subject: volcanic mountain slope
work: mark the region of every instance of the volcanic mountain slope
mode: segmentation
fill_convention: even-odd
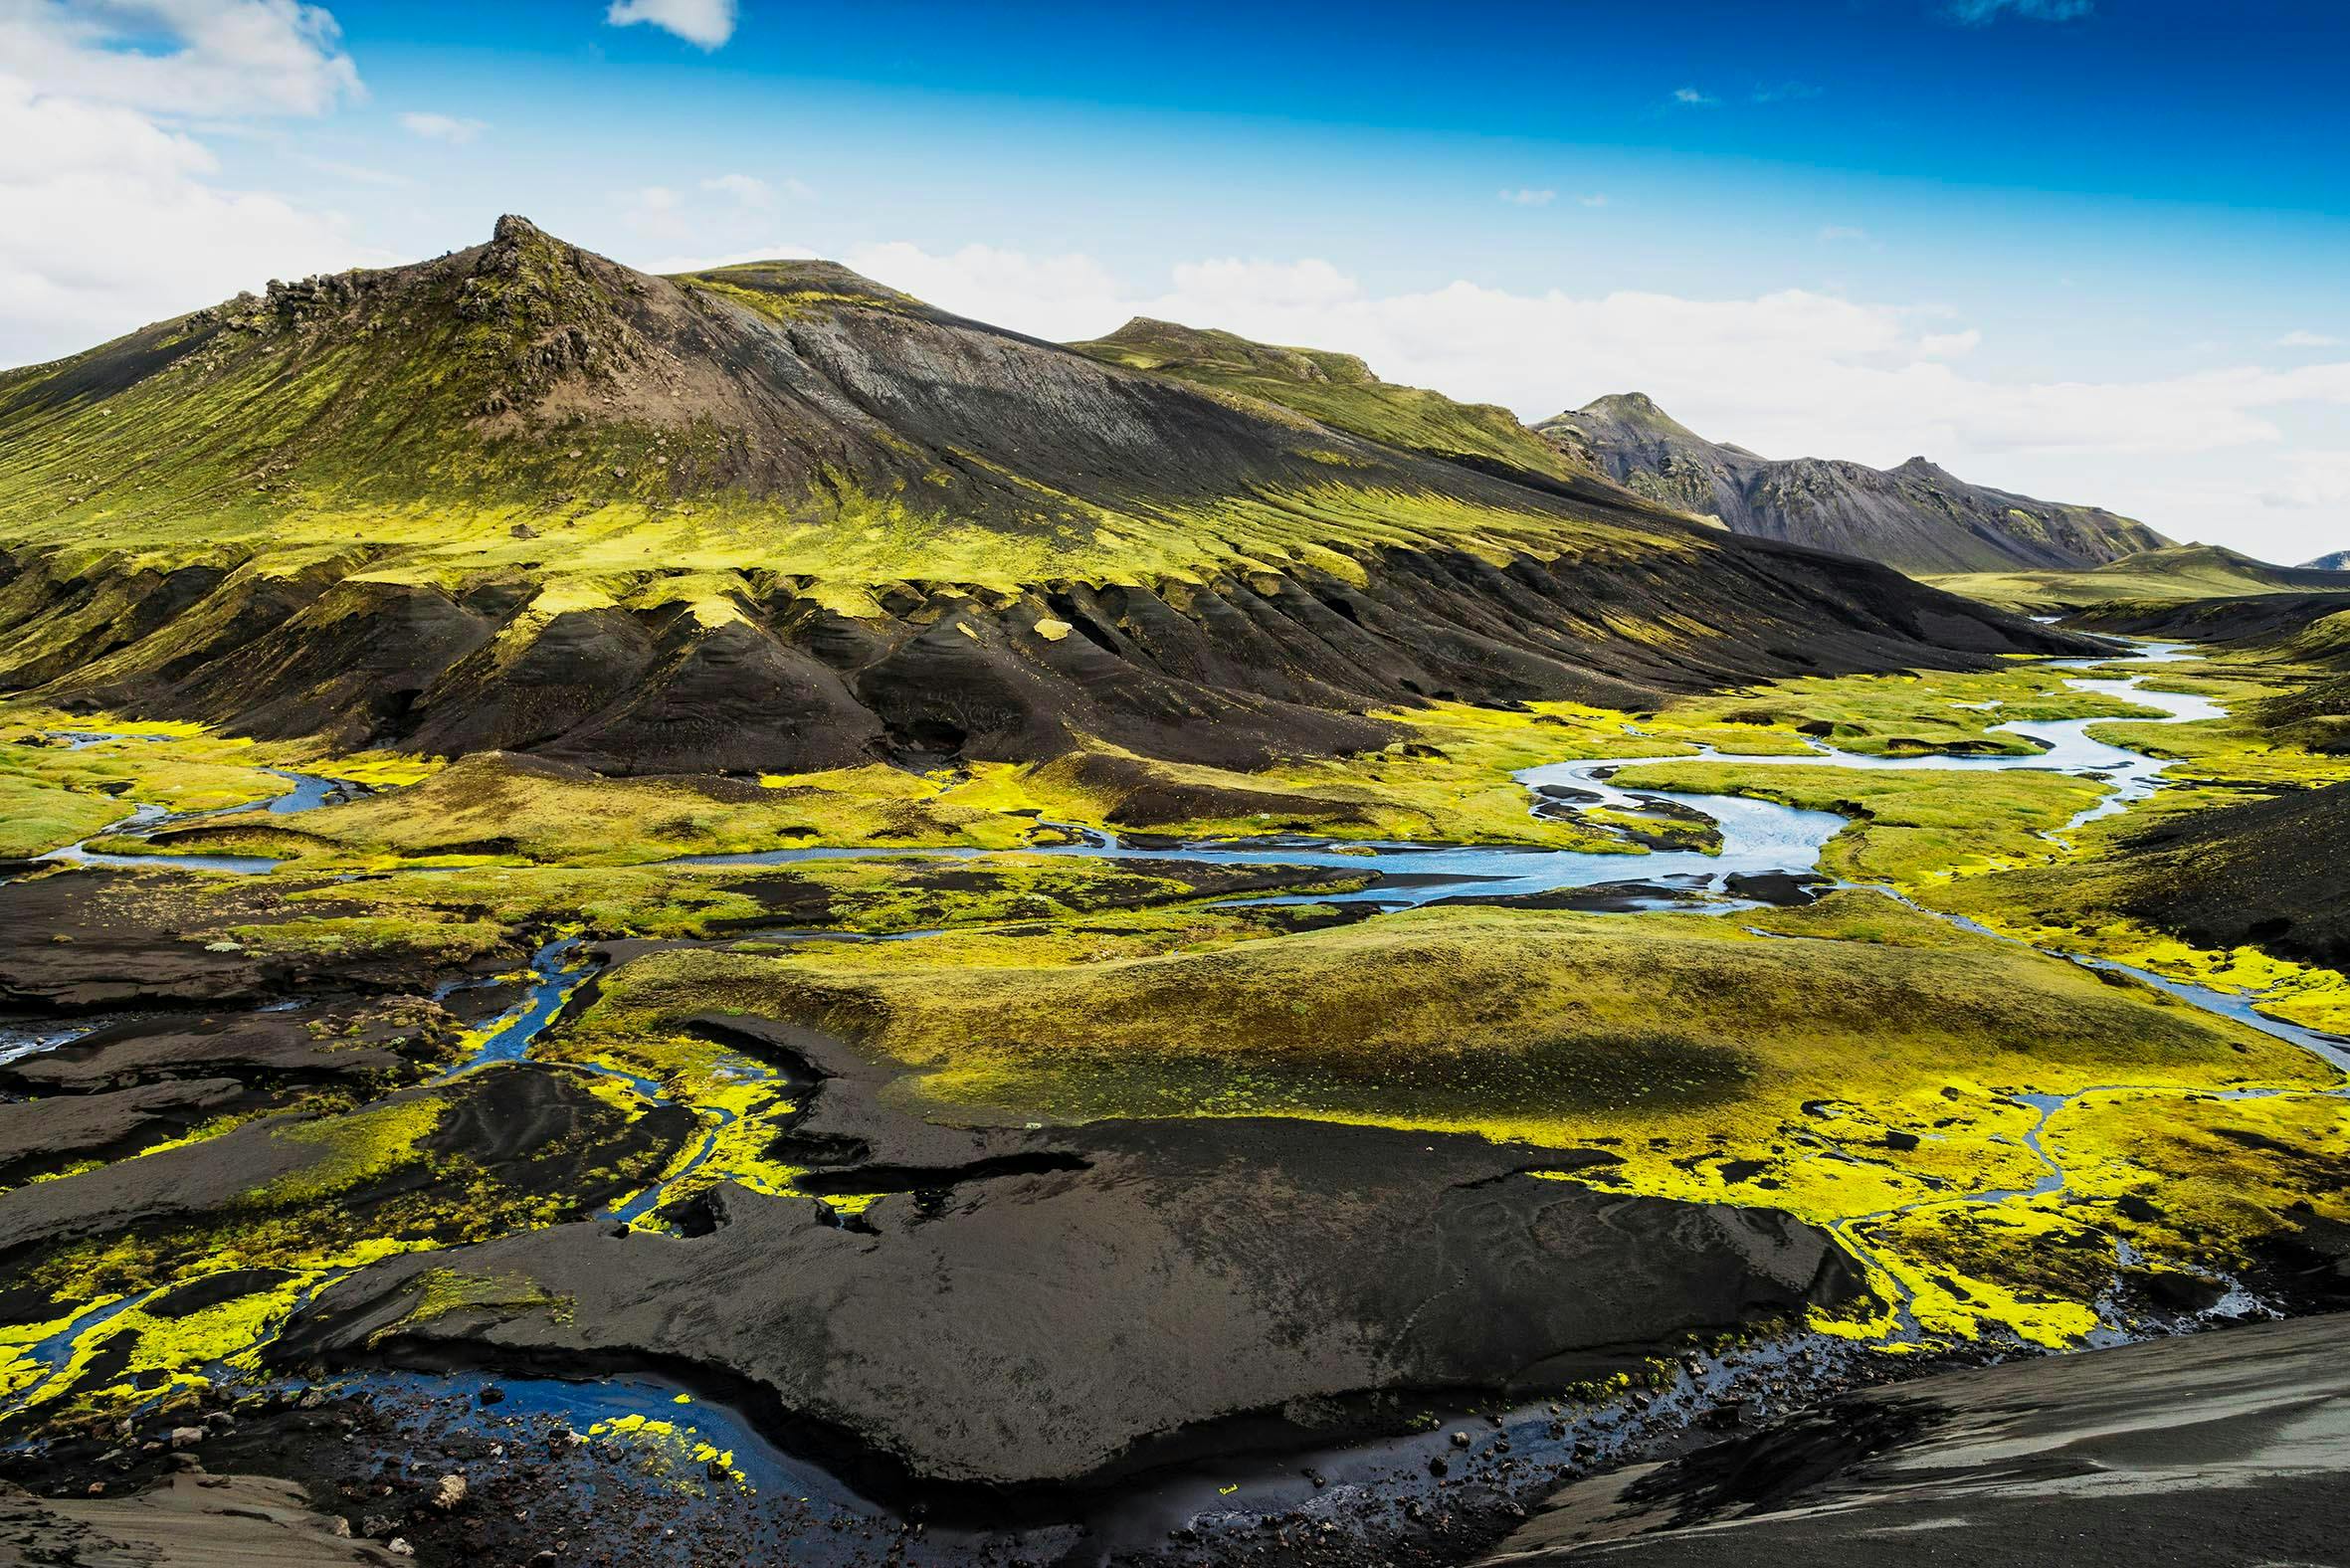
[[[1915,574],[2093,565],[2168,542],[2143,524],[2102,509],[2043,501],[1962,482],[1919,456],[1887,472],[1847,461],[1819,459],[1769,460],[1737,446],[1708,442],[1669,417],[1646,395],[1635,393],[1606,396],[1578,410],[1560,413],[1533,428],[1572,460],[1676,509],[1714,518],[1734,533],[1785,540],[1864,556]]]
[[[1106,741],[1159,757],[1232,763],[1384,743],[1370,709],[1442,696],[1488,702],[1559,696],[1641,705],[1666,693],[1792,673],[1958,663],[2068,646],[2062,638],[1857,561],[1720,535],[1596,480],[1526,484],[1362,437],[1265,400],[1097,359],[944,313],[826,263],[762,263],[664,280],[630,271],[505,217],[490,243],[404,268],[318,277],[160,323],[71,359],[0,375],[0,684],[53,700],[203,719],[260,734],[436,750],[528,749],[614,771],[812,770],[902,754],[1022,760]]]
[[[1575,465],[1500,406],[1463,404],[1436,392],[1382,381],[1357,355],[1265,344],[1226,331],[1198,328],[1137,316],[1104,338],[1069,345],[1091,357],[1266,401],[1385,445],[1502,475],[1522,483],[1602,501],[1608,494],[1586,468]]]
[[[2350,571],[2350,548],[2324,554],[2302,564],[2302,569],[2326,571]]]

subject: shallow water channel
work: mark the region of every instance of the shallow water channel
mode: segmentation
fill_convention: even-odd
[[[1685,907],[1724,912],[1753,905],[1736,893],[1736,878],[1818,877],[1823,847],[1849,825],[1845,817],[1736,796],[1674,794],[1616,783],[1620,770],[1643,762],[1717,759],[1748,765],[1986,771],[2048,770],[2100,779],[2110,787],[2065,829],[2129,808],[2162,787],[2165,761],[2091,738],[2087,730],[2111,718],[1998,724],[2042,748],[2032,755],[1861,755],[1817,744],[1807,755],[1751,756],[1706,751],[1669,758],[1581,760],[1528,767],[1515,775],[1541,805],[1561,799],[1642,816],[1675,808],[1704,815],[1720,832],[1719,853],[1665,849],[1638,855],[1558,851],[1525,846],[1373,844],[1289,836],[1209,843],[1134,842],[1094,829],[1065,828],[1075,842],[1010,851],[811,848],[681,858],[676,866],[771,866],[852,858],[1019,854],[1243,866],[1309,866],[1380,875],[1372,885],[1353,892],[1293,894],[1279,901],[1415,906],[1451,896],[1511,897],[1573,889],[1622,889],[1609,908]],[[1350,1482],[1393,1489],[1407,1472],[1421,1474],[1421,1439],[1398,1439],[1315,1457],[1336,1484],[1300,1482],[1296,1460],[1237,1468],[1246,1489],[1211,1484],[1205,1473],[1172,1472],[1123,1504],[1110,1536],[1211,1514],[1338,1502]],[[444,1078],[521,1058],[601,966],[581,942],[565,937],[537,951],[523,997],[476,1033],[476,1049]],[[724,1405],[700,1405],[694,1413],[702,1434],[733,1450],[752,1484],[849,1521],[881,1516],[871,1503],[768,1445]],[[575,1427],[660,1407],[668,1386],[644,1378],[503,1379],[509,1417],[561,1418]],[[2350,1072],[2350,1043],[2259,1014],[2253,999],[2128,970],[2191,1004],[2293,1042]],[[1561,1439],[1551,1417],[1530,1407],[1508,1418],[1506,1433],[1535,1450],[1596,1444],[1603,1455],[1634,1439],[1643,1423],[1627,1411],[1601,1410]],[[1932,1203],[1992,1204],[2063,1190],[2067,1176],[2038,1141],[2050,1118],[2082,1095],[2130,1091],[2130,1085],[2101,1085],[2070,1096],[2019,1095],[2039,1116],[2025,1142],[2046,1169],[2033,1187],[1937,1197]],[[85,841],[42,858],[87,865],[265,875],[282,863],[267,858],[91,852]],[[2160,711],[2164,723],[2223,717],[2222,705],[2203,696],[2148,689],[2140,676],[2078,676],[2067,685]],[[635,1222],[660,1207],[666,1190],[710,1157],[724,1123],[706,1123],[697,1149],[658,1183],[605,1211],[608,1221]],[[1700,1408],[1739,1370],[1730,1358],[1692,1369],[1656,1403],[1657,1419]],[[323,775],[287,773],[295,788],[269,803],[271,812],[295,813],[345,798],[356,787]],[[485,1379],[378,1374],[348,1385],[389,1393],[470,1392]],[[135,1300],[98,1306],[35,1351],[55,1368],[70,1361],[73,1344]],[[2109,659],[2059,661],[2057,669],[2160,664],[2194,656],[2180,645],[2142,644]],[[0,1037],[0,1060],[66,1043],[84,1030],[41,1028]],[[140,836],[189,819],[142,806],[96,836]],[[1860,1229],[1906,1211],[1891,1210],[1832,1227],[1858,1257],[1869,1257]],[[623,1081],[650,1105],[670,1103],[659,1081],[575,1063]],[[846,932],[747,933],[765,940],[844,939]],[[1748,1360],[1816,1353],[1816,1348],[1757,1347]],[[916,1559],[955,1543],[952,1530],[939,1530]],[[110,737],[77,732],[77,745]],[[2127,967],[2061,953],[2097,967]]]

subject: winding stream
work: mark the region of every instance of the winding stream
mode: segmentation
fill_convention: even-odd
[[[1707,895],[1706,908],[1751,906],[1726,896],[1735,878],[1815,875],[1826,844],[1850,824],[1840,815],[1736,796],[1679,793],[1615,784],[1619,770],[1649,762],[1724,761],[1748,765],[1823,765],[1872,770],[2052,771],[2106,780],[2112,787],[2063,830],[2128,808],[2160,788],[2167,761],[2092,739],[2085,731],[2111,718],[2008,722],[1992,729],[2026,738],[2043,749],[2028,755],[1873,755],[1840,750],[1815,741],[1808,753],[1752,756],[1705,747],[1676,756],[1578,760],[1532,766],[1512,775],[1543,803],[1565,797],[1635,815],[1655,816],[1660,802],[1710,818],[1720,833],[1719,851],[1662,849],[1643,854],[1557,850],[1521,845],[1378,843],[1291,835],[1212,842],[1129,841],[1111,832],[1052,823],[1075,841],[1003,851],[950,847],[808,847],[680,857],[656,864],[686,867],[776,866],[864,858],[973,858],[999,854],[1256,867],[1278,865],[1385,874],[1385,885],[1270,901],[1358,902],[1407,907],[1465,893],[1505,898],[1626,882],[1650,890],[1625,906],[1671,905]],[[268,857],[101,853],[87,848],[98,837],[138,837],[221,813],[170,814],[143,805],[91,838],[40,857],[45,861],[264,875],[284,863]],[[2225,716],[2224,706],[2204,696],[2145,689],[2140,680],[2078,677],[2066,686],[2158,710],[2164,723]],[[319,775],[283,771],[296,788],[267,803],[273,813],[294,813],[328,803],[354,786]],[[2145,644],[2126,656],[2053,662],[2053,668],[2082,670],[2120,664],[2161,664],[2194,657],[2182,644]]]
[[[1733,891],[1739,877],[1817,876],[1825,845],[1850,825],[1845,817],[1737,796],[1679,794],[1617,783],[1620,770],[1647,761],[1723,760],[1750,766],[1825,765],[1874,770],[2053,771],[2104,781],[2103,796],[2051,838],[2139,803],[2163,786],[2166,761],[2090,738],[2090,727],[2116,719],[2008,722],[1995,731],[2025,737],[2041,748],[2032,755],[1863,755],[1819,745],[1799,755],[1754,756],[1706,750],[1677,757],[1582,760],[1539,765],[1514,774],[1541,804],[1562,799],[1652,818],[1664,807],[1698,811],[1719,828],[1720,851],[1661,850],[1639,855],[1550,850],[1528,846],[1372,844],[1299,837],[1184,844],[1130,843],[1113,834],[1069,827],[1074,843],[1015,850],[809,847],[676,859],[677,866],[774,866],[852,858],[962,858],[1007,854],[1244,866],[1304,866],[1385,875],[1372,885],[1352,892],[1287,894],[1274,902],[1356,902],[1403,908],[1461,894],[1501,897],[1616,885],[1627,889],[1621,907],[1682,906],[1725,911],[1754,905]],[[474,1050],[432,1083],[521,1059],[601,966],[579,939],[564,936],[538,949],[522,999],[478,1032]],[[1878,1213],[1848,1217],[1830,1227],[1858,1260],[1875,1265],[1864,1230],[1920,1208],[1954,1204],[1989,1206],[2063,1192],[2070,1177],[2040,1140],[2053,1117],[2091,1094],[2213,1091],[2111,1083],[2069,1093],[2015,1095],[2037,1118],[2021,1141],[2043,1168],[2033,1185],[1934,1195]],[[2160,977],[2104,960],[2057,952],[2077,963],[2125,971],[2204,1010],[2284,1038],[2350,1074],[2350,1042],[2261,1015],[2254,999]],[[52,862],[265,876],[283,863],[269,858],[93,852],[85,840],[40,858]],[[708,1162],[733,1115],[697,1106],[703,1124],[698,1144],[649,1187],[605,1209],[604,1219],[631,1224],[659,1209],[674,1185]],[[2068,677],[2067,686],[2157,710],[2169,724],[2225,716],[2223,705],[2204,696],[2147,689],[2140,677]],[[77,1342],[146,1296],[94,1306],[34,1349],[53,1376],[71,1363]],[[294,788],[266,804],[273,814],[298,813],[343,799],[358,787],[324,775],[285,771]],[[174,814],[140,805],[93,838],[148,836],[165,827],[221,813]],[[2148,644],[2125,656],[2057,662],[2056,668],[2087,670],[2119,664],[2157,665],[2194,656],[2180,645]],[[659,1082],[598,1064],[549,1064],[614,1078],[650,1106],[678,1103]],[[63,1044],[82,1032],[37,1027],[0,1038],[0,1061]],[[744,932],[767,940],[821,940],[844,932]],[[2219,1098],[2346,1090],[2224,1090]],[[1905,1296],[1895,1306],[1907,1335],[1917,1331]],[[112,737],[91,731],[61,738],[83,746]],[[1959,926],[1998,937],[1970,920],[1926,910]],[[1897,1275],[1877,1265],[1872,1275],[1900,1290]],[[745,1059],[747,1072],[773,1081],[774,1071]],[[2115,1244],[2117,1266],[2133,1264],[2125,1242]],[[1860,1158],[1825,1139],[1818,1140],[1837,1157]],[[338,1270],[310,1282],[312,1292],[340,1274]]]

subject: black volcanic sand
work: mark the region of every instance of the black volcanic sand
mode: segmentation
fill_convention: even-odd
[[[559,614],[521,659],[492,667],[484,655],[527,604],[504,582],[458,590],[390,583],[273,583],[313,596],[307,612],[255,627],[235,615],[206,619],[223,640],[190,651],[169,623],[120,629],[129,653],[154,642],[161,670],[89,684],[61,669],[40,691],[60,704],[189,716],[267,738],[323,732],[345,742],[445,753],[521,750],[619,773],[813,771],[888,756],[1033,761],[1077,749],[1084,736],[1161,759],[1250,768],[1278,755],[1348,753],[1393,738],[1364,711],[1431,698],[1505,702],[1556,697],[1646,707],[1666,693],[1714,689],[1779,677],[1911,668],[1981,668],[2002,653],[2090,653],[2083,641],[1939,592],[1869,563],[1763,541],[1713,536],[1691,551],[1492,564],[1466,552],[1388,549],[1374,556],[1365,585],[1299,567],[1272,586],[1225,580],[1170,598],[1146,588],[1052,585],[997,611],[946,585],[914,595],[884,619],[854,621],[788,593],[746,607],[752,619],[705,632],[689,618],[604,609]],[[32,597],[42,623],[109,599],[159,595],[170,583],[74,580]],[[1704,637],[1668,651],[1620,636],[1611,621],[1647,616],[1704,625]],[[250,592],[249,575],[189,566],[197,599]],[[1080,632],[1053,642],[1031,629],[1049,615]],[[49,569],[0,552],[0,575]],[[389,687],[406,693],[399,712],[383,711]]]
[[[378,1543],[336,1537],[329,1519],[311,1509],[299,1486],[259,1475],[213,1475],[197,1468],[130,1495],[90,1494],[44,1499],[0,1481],[0,1562],[74,1568],[246,1568],[277,1564],[290,1568],[390,1567],[407,1560]]]
[[[209,943],[191,930],[376,912],[367,904],[298,896],[331,885],[320,879],[291,876],[234,880],[173,871],[166,865],[149,870],[85,869],[17,879],[0,884],[0,1014],[68,1015],[133,1008],[248,1008],[306,991],[418,993],[454,976],[446,958],[389,948],[358,952],[262,952],[232,942]],[[518,938],[470,966],[473,973],[488,974],[520,966],[532,945]]]
[[[881,1074],[846,1047],[805,1029],[712,1022],[734,1045],[784,1057],[822,1083],[781,1157],[832,1161],[808,1185],[836,1193],[885,1192],[848,1226],[819,1204],[723,1186],[684,1217],[684,1239],[589,1223],[538,1231],[425,1259],[387,1260],[321,1292],[273,1347],[283,1364],[660,1368],[745,1397],[784,1438],[815,1433],[869,1484],[1016,1489],[1089,1482],[1185,1452],[1184,1433],[1252,1417],[1296,1439],[1317,1429],[1317,1402],[1431,1390],[1541,1390],[1619,1369],[1647,1348],[1852,1292],[1842,1256],[1821,1233],[1776,1213],[1608,1196],[1530,1174],[1609,1156],[1507,1149],[1474,1139],[1281,1120],[1104,1123],[1052,1133],[938,1128],[873,1101]],[[530,1281],[564,1310],[461,1308],[411,1322],[421,1275],[433,1269]]]
[[[1639,1467],[1583,1481],[1556,1494],[1480,1568],[1537,1568],[1590,1561],[1646,1568],[1754,1568],[1758,1563],[1892,1568],[1915,1564],[2007,1564],[2063,1568],[2240,1568],[2246,1564],[2350,1565],[2343,1499],[2350,1486],[2350,1365],[2341,1352],[2350,1319],[2337,1315],[2243,1327],[2113,1349],[1940,1375],[1832,1402],[1791,1421],[1661,1467]]]
[[[2066,623],[2124,636],[2253,647],[2284,641],[2315,622],[2350,610],[2350,593],[2336,592],[2284,592],[2166,601],[2123,601],[2079,608],[2069,613]]]
[[[313,1201],[302,1193],[305,1174],[333,1170],[342,1146],[331,1137],[285,1135],[333,1123],[296,1112],[267,1117],[204,1140],[116,1162],[64,1180],[30,1183],[0,1195],[0,1314],[15,1322],[47,1321],[105,1284],[43,1268],[60,1250],[94,1238],[138,1237],[157,1252],[157,1270],[201,1261],[213,1226],[273,1213],[299,1220],[304,1202],[330,1204],[316,1238],[407,1235],[418,1241],[463,1242],[505,1216],[506,1224],[549,1205],[565,1216],[584,1216],[631,1194],[678,1153],[694,1129],[690,1111],[667,1105],[633,1117],[593,1093],[575,1075],[524,1065],[491,1067],[436,1087],[405,1089],[376,1103],[390,1107],[426,1094],[442,1102],[436,1126],[415,1143],[423,1159],[341,1175]],[[96,1388],[113,1374],[102,1353],[85,1379]],[[468,1183],[461,1198],[444,1189],[458,1172]]]
[[[2252,944],[2302,961],[2341,969],[2350,963],[2350,785],[2335,786],[2165,819],[2127,837],[2120,855],[2126,889],[2119,900],[2125,911],[2182,935],[2195,946],[2223,949]]]

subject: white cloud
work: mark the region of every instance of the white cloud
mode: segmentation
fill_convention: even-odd
[[[777,241],[770,244],[722,254],[682,253],[631,264],[641,271],[663,276],[705,271],[757,262],[813,258],[817,254],[807,246],[795,242]]]
[[[1578,198],[1579,204],[1587,208],[1602,208],[1609,205],[1609,198],[1606,194],[1597,192],[1584,195]]]
[[[221,186],[217,159],[199,136],[161,116],[202,115],[216,121],[210,133],[246,128],[258,116],[320,114],[362,92],[328,13],[285,0],[102,0],[29,5],[0,0],[0,364],[43,360],[281,277],[392,259],[357,242],[340,216],[298,205],[275,193]],[[337,177],[359,179],[367,171],[337,167]]]
[[[701,190],[730,196],[741,206],[762,209],[775,205],[775,191],[766,181],[750,175],[739,173],[729,173],[701,181]]]
[[[607,25],[620,26],[651,24],[706,51],[714,51],[732,38],[738,14],[735,0],[613,0],[606,13]]]
[[[400,124],[410,133],[424,138],[460,144],[471,142],[484,130],[489,128],[487,122],[477,119],[452,116],[435,112],[406,112],[399,116]]]
[[[1675,90],[1671,97],[1670,101],[1675,104],[1687,106],[1711,106],[1718,103],[1719,99],[1704,93],[1694,87],[1685,86]]]
[[[616,193],[613,199],[620,205],[622,221],[639,236],[672,245],[690,245],[696,240],[695,227],[681,209],[685,199],[676,188],[654,185]]]
[[[2244,468],[2243,449],[2284,444],[2287,412],[2350,408],[2350,361],[2280,369],[2245,366],[2152,380],[2093,383],[2011,383],[1964,373],[1953,364],[1982,343],[1978,330],[1917,331],[1940,308],[1864,302],[1805,290],[1710,301],[1635,291],[1595,296],[1510,293],[1464,281],[1417,293],[1376,294],[1327,262],[1219,259],[1176,266],[1162,290],[1130,288],[1088,255],[1039,256],[977,245],[943,256],[898,243],[856,250],[845,259],[861,273],[956,311],[1056,340],[1096,337],[1136,313],[1233,330],[1259,339],[1359,352],[1381,376],[1541,417],[1612,391],[1645,390],[1694,430],[1770,454],[1848,457],[1888,466],[1922,450],[1967,478],[2024,489],[2017,475],[2056,476],[2055,496],[2115,503],[2107,472],[2142,474],[2151,492],[2200,453],[2231,473]],[[2252,482],[2241,479],[2231,491],[2239,510],[2252,504]]]
[[[298,159],[304,166],[343,182],[385,189],[413,189],[419,183],[408,175],[344,161],[297,154]]]
[[[2337,336],[2314,332],[2303,329],[2298,329],[2288,332],[2276,339],[2274,346],[2301,349],[2318,349],[2344,346],[2344,339]]]
[[[1085,255],[1042,258],[974,243],[948,255],[933,255],[912,244],[898,242],[854,248],[842,260],[855,271],[947,310],[1057,340],[1090,337],[1113,328],[1138,310],[1126,307],[1132,300],[1103,266]]]
[[[1503,189],[1498,193],[1500,201],[1523,206],[1545,206],[1554,201],[1558,193],[1554,189],[1519,188]]]
[[[12,0],[0,5],[0,68],[48,96],[116,104],[153,112],[244,117],[271,113],[317,114],[364,94],[355,65],[339,48],[339,27],[325,9],[289,0]]]
[[[2262,506],[2280,509],[2323,509],[2331,514],[2342,543],[2334,547],[2350,547],[2350,451],[2325,450],[2294,453],[2283,463],[2275,483],[2258,492]]]

